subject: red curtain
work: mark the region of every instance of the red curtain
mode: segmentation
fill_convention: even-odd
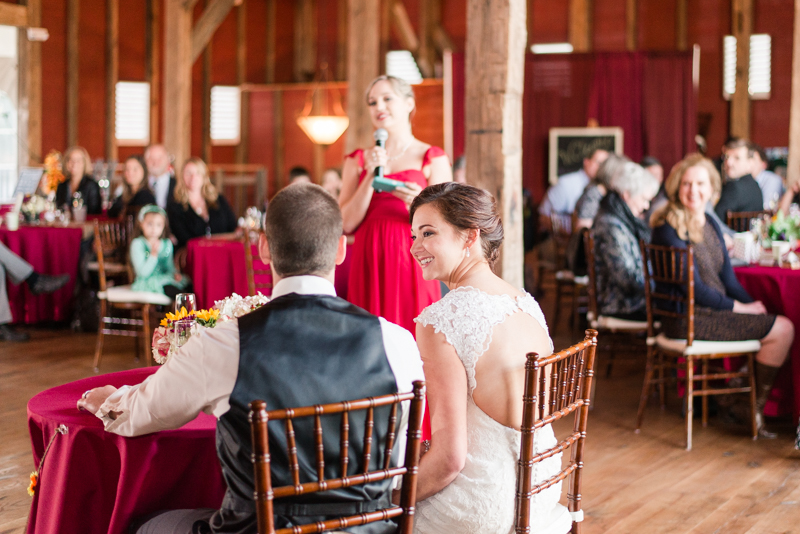
[[[597,119],[600,126],[618,126],[624,129],[624,152],[637,162],[643,155],[651,155],[660,159],[667,171],[688,152],[694,151],[697,102],[696,90],[692,83],[692,52],[650,52],[628,53],[607,53],[555,55],[526,55],[523,107],[523,186],[530,190],[536,202],[541,199],[547,187],[548,143],[549,129],[555,127],[585,127],[590,118]],[[454,154],[464,154],[465,132],[464,109],[465,67],[463,54],[453,54],[454,92]]]

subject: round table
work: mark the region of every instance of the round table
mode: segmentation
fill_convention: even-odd
[[[735,273],[739,281],[750,296],[763,302],[769,313],[783,315],[790,319],[796,328],[796,335],[789,355],[771,396],[771,401],[764,410],[767,415],[776,415],[792,411],[793,421],[797,422],[800,415],[800,297],[800,271],[776,267],[764,267],[755,265],[735,268]]]
[[[29,324],[45,321],[65,321],[70,319],[74,286],[78,275],[83,229],[83,225],[67,226],[53,226],[21,225],[17,231],[9,231],[5,226],[0,229],[0,241],[13,252],[31,264],[36,272],[50,275],[69,274],[71,279],[65,286],[53,293],[33,296],[26,283],[15,285],[6,280],[8,297],[14,322]]]
[[[158,510],[188,508],[219,508],[224,494],[225,486],[215,448],[216,418],[202,413],[193,421],[178,429],[130,438],[106,432],[101,421],[93,415],[76,410],[76,402],[87,389],[110,384],[116,387],[138,384],[159,368],[141,368],[128,371],[96,376],[63,385],[40,393],[29,401],[27,412],[35,469],[53,435],[57,434],[44,461],[36,494],[33,498],[27,529],[28,533],[123,534],[132,520]],[[64,424],[68,431],[62,435],[55,430]]]
[[[186,271],[193,284],[197,308],[204,309],[212,307],[215,301],[225,298],[234,293],[241,295],[248,295],[248,288],[243,241],[231,239],[210,237],[192,239],[187,244]],[[348,253],[343,264],[336,268],[335,285],[338,296],[346,300],[347,296],[351,245],[348,245]],[[254,243],[252,250],[254,269],[261,269],[264,264],[260,261],[257,247]]]

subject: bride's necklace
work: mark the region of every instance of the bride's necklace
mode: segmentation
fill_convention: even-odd
[[[401,157],[406,152],[413,142],[415,140],[413,136],[412,137],[402,150],[397,154],[393,156],[387,158],[387,162],[390,162],[395,160]]]

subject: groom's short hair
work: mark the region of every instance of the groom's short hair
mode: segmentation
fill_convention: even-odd
[[[342,235],[343,225],[341,212],[336,200],[320,186],[307,183],[298,183],[284,188],[270,201],[265,218],[264,230],[268,243],[272,267],[278,275],[284,277],[311,274],[326,274],[332,271],[335,267],[339,239]]]

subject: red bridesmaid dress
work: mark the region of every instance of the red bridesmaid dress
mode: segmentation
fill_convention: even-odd
[[[355,241],[353,247],[347,298],[352,303],[405,328],[415,335],[415,319],[424,308],[442,298],[439,280],[425,281],[420,267],[409,251],[412,244],[408,209],[404,202],[390,193],[375,191],[364,219],[355,232]],[[407,182],[414,182],[424,189],[428,184],[422,170],[434,158],[445,155],[442,149],[432,146],[424,154],[421,170],[410,169],[387,175],[386,178]],[[361,170],[359,182],[366,176],[363,151],[359,149],[348,156],[356,159]],[[426,410],[423,426],[423,439],[430,439],[430,428]]]

